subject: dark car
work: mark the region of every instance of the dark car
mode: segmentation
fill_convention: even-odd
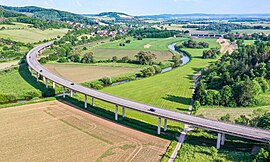
[[[40,70],[40,72],[43,72],[43,70]]]
[[[150,107],[149,111],[153,112],[157,111],[155,109],[151,108]]]
[[[74,83],[71,83],[71,85],[74,85]]]

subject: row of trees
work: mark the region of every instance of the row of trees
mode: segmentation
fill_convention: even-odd
[[[189,41],[185,41],[182,43],[183,47],[190,48],[209,48],[209,43],[205,42],[198,42],[194,40],[187,40]]]
[[[267,43],[261,42],[256,45],[240,46],[239,49],[230,55],[226,54],[216,63],[211,65],[207,70],[203,71],[201,80],[196,89],[193,98],[199,101],[201,105],[220,105],[232,107],[237,106],[248,106],[255,105],[259,103],[258,96],[262,93],[268,92],[269,86],[268,80],[270,77],[270,49]]]
[[[169,30],[160,30],[153,28],[141,28],[137,29],[133,29],[129,30],[128,34],[135,37],[148,38],[167,38],[175,36],[175,35],[179,33],[177,31]]]
[[[196,28],[200,30],[208,30],[212,31],[227,32],[225,33],[232,31],[232,30],[249,29],[253,29],[253,27],[245,25],[238,24],[232,23],[223,23],[213,22],[206,25],[186,25],[182,27],[185,28]]]
[[[204,49],[202,58],[205,59],[211,58],[212,59],[217,58],[217,55],[220,55],[221,53],[219,48],[212,48],[209,50],[205,50]]]

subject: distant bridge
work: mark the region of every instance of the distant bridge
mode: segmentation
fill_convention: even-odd
[[[191,37],[205,38],[222,38],[225,36],[221,34],[190,34]]]
[[[170,120],[178,122],[213,131],[218,133],[217,145],[216,146],[219,150],[220,145],[224,145],[225,138],[225,134],[239,137],[252,140],[267,143],[270,139],[270,131],[230,123],[226,123],[203,118],[164,109],[133,101],[126,99],[107,94],[99,91],[94,90],[72,82],[56,75],[49,71],[40,64],[37,59],[37,55],[52,44],[52,42],[40,45],[28,52],[26,59],[29,66],[30,71],[34,70],[36,73],[37,81],[39,81],[39,76],[43,76],[46,81],[46,86],[48,89],[48,81],[52,81],[53,88],[55,88],[55,82],[63,87],[63,97],[67,96],[66,95],[65,90],[68,88],[71,92],[70,94],[72,98],[73,92],[80,93],[84,95],[85,109],[88,103],[87,98],[91,97],[92,101],[91,103],[93,107],[95,99],[98,99],[115,105],[115,120],[118,120],[118,111],[119,107],[122,107],[122,117],[125,117],[125,110],[126,108],[151,115],[156,116],[158,120],[157,134],[161,134],[161,119],[164,118],[164,131],[168,130],[167,129],[167,120]]]

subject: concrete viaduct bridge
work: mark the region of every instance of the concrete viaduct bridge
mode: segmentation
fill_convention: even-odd
[[[30,51],[28,53],[26,58],[30,71],[34,70],[37,74],[36,76],[38,82],[39,75],[43,76],[46,81],[46,86],[48,89],[48,81],[51,81],[53,84],[53,88],[55,88],[55,83],[63,87],[63,98],[66,95],[65,90],[70,89],[72,98],[73,92],[77,92],[83,94],[85,97],[85,108],[87,108],[87,100],[89,96],[92,101],[92,106],[94,106],[95,98],[115,105],[115,120],[118,120],[118,110],[120,106],[122,109],[122,116],[125,117],[125,110],[126,108],[130,109],[151,115],[156,116],[158,120],[158,125],[157,134],[161,134],[161,120],[164,119],[164,131],[168,130],[167,129],[167,120],[170,120],[178,122],[213,131],[218,133],[217,145],[216,146],[218,150],[222,144],[224,146],[225,136],[226,134],[256,141],[261,142],[268,142],[270,139],[270,131],[250,127],[227,123],[211,120],[190,115],[172,111],[152,106],[122,98],[111,95],[88,88],[72,82],[55,75],[49,71],[40,64],[37,59],[38,54],[44,49],[53,44],[50,42],[36,47]],[[154,109],[156,111],[149,111]]]

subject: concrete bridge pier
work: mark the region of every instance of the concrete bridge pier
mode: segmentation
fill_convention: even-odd
[[[92,107],[94,107],[95,106],[94,101],[94,99],[96,98],[92,97]]]
[[[122,116],[124,119],[125,115],[125,107],[122,107]]]
[[[37,72],[36,77],[37,82],[39,82],[39,72],[38,74]]]
[[[157,134],[159,135],[161,132],[161,119],[162,118],[158,117],[158,125]]]
[[[65,98],[66,97],[65,88],[63,85],[63,98]]]
[[[164,119],[164,131],[167,131],[167,119]]]
[[[216,147],[218,149],[220,149],[221,143],[221,138],[222,134],[220,133],[218,133],[218,135]]]
[[[70,89],[70,96],[73,97],[73,93],[74,94],[72,89]]]
[[[55,88],[55,82],[52,82],[52,87]]]
[[[115,110],[115,120],[118,120],[118,105],[116,105]]]
[[[224,145],[225,143],[225,135],[226,134],[222,133],[221,140],[221,145]]]
[[[48,78],[45,78],[46,82],[46,88],[48,88]]]
[[[87,109],[87,95],[85,95],[84,99],[85,105],[84,103],[84,108]]]

